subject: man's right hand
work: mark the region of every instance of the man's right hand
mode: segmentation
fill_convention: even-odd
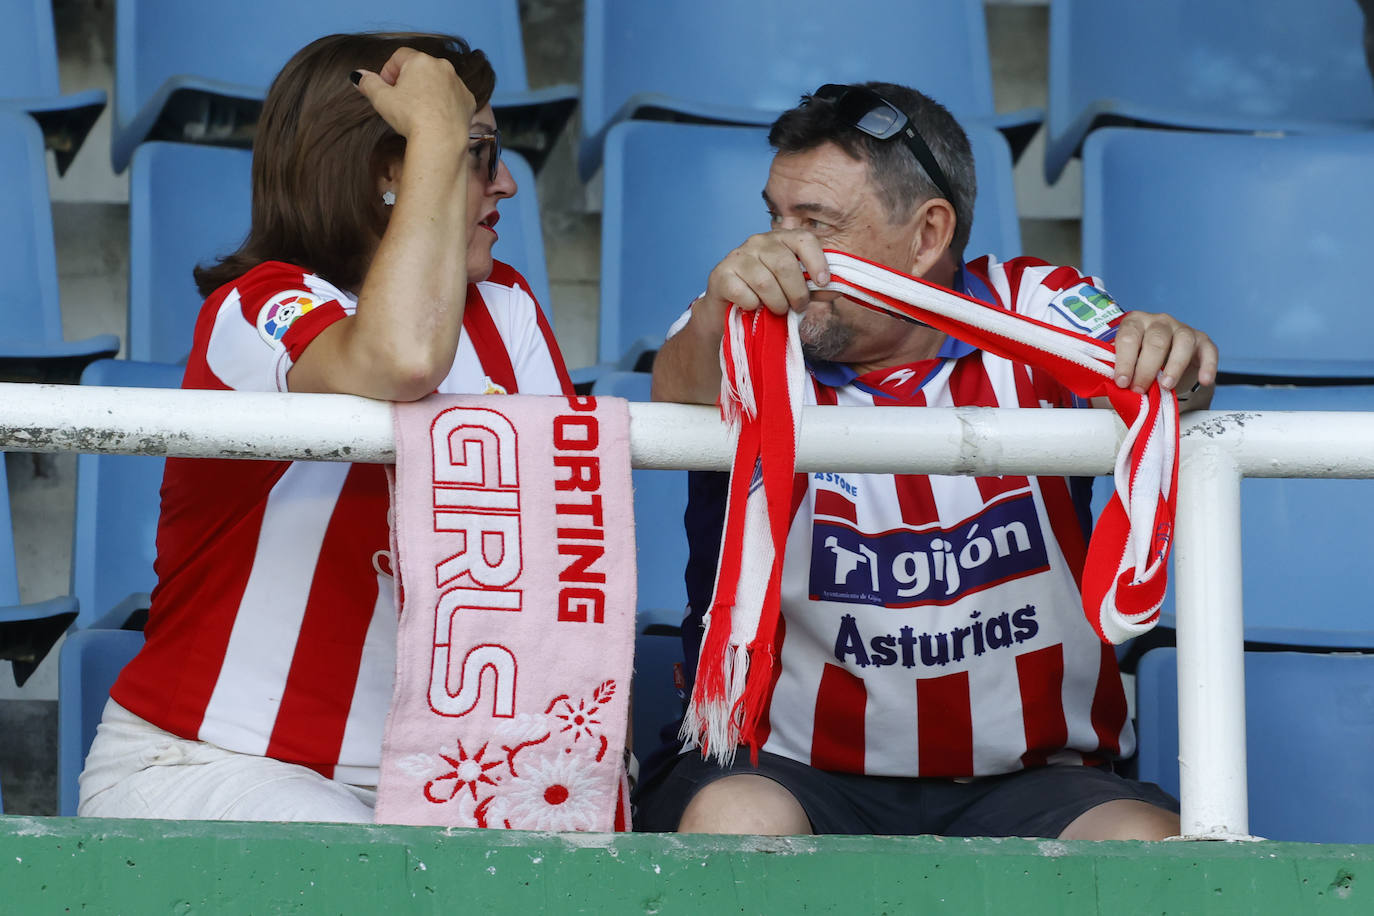
[[[715,403],[721,387],[719,353],[727,311],[732,303],[747,311],[764,307],[778,314],[805,309],[812,297],[805,278],[809,274],[820,286],[829,282],[828,265],[819,239],[803,229],[780,229],[752,236],[719,263],[710,273],[706,292],[692,303],[690,321],[663,344],[655,359],[653,374],[653,399],[686,403]]]
[[[820,242],[814,235],[804,229],[780,229],[752,236],[725,257],[710,273],[705,295],[697,303],[707,315],[722,317],[732,302],[745,311],[763,307],[778,314],[791,310],[802,311],[811,298],[806,279],[807,273],[821,286],[829,282],[828,265]]]

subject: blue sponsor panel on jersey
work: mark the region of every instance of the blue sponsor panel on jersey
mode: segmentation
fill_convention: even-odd
[[[1048,556],[1032,495],[1026,494],[998,503],[953,528],[921,531],[900,530],[868,535],[843,524],[821,520],[814,521],[809,594],[814,599],[892,607],[951,604],[966,595],[1049,568]]]

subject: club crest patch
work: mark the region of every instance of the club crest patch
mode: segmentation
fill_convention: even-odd
[[[322,304],[322,300],[314,294],[299,290],[291,290],[275,294],[265,303],[259,313],[257,324],[257,329],[264,340],[269,343],[279,342],[293,323],[298,319]]]

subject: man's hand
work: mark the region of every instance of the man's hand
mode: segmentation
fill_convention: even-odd
[[[678,333],[666,340],[655,358],[653,373],[653,399],[686,403],[715,403],[721,389],[719,354],[726,313],[732,303],[747,311],[764,308],[778,314],[805,309],[812,297],[805,278],[808,273],[820,286],[829,283],[828,265],[819,239],[805,230],[789,229],[754,235],[725,257],[710,273],[706,292],[691,304],[691,319]]]
[[[1218,362],[1218,348],[1205,333],[1183,324],[1169,315],[1132,311],[1123,316],[1115,337],[1117,386],[1143,393],[1158,375],[1161,388],[1177,390],[1182,410],[1198,409],[1209,405],[1215,384]]]
[[[711,272],[701,306],[711,314],[723,314],[731,302],[744,310],[763,308],[784,315],[789,309],[799,311],[805,308],[811,297],[803,269],[821,286],[829,282],[828,266],[820,241],[807,230],[789,229],[754,235],[725,257]]]

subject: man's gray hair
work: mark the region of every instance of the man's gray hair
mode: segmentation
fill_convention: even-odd
[[[804,94],[800,105],[782,114],[770,128],[769,143],[780,153],[800,153],[832,141],[854,158],[867,160],[871,177],[892,224],[908,220],[916,208],[929,199],[945,197],[906,145],[899,140],[879,140],[868,136],[842,119],[834,102]],[[945,107],[917,90],[891,83],[871,82],[861,84],[902,110],[930,149],[951,185],[956,223],[950,248],[960,258],[970,238],[976,194],[976,177],[972,151],[966,133]]]

